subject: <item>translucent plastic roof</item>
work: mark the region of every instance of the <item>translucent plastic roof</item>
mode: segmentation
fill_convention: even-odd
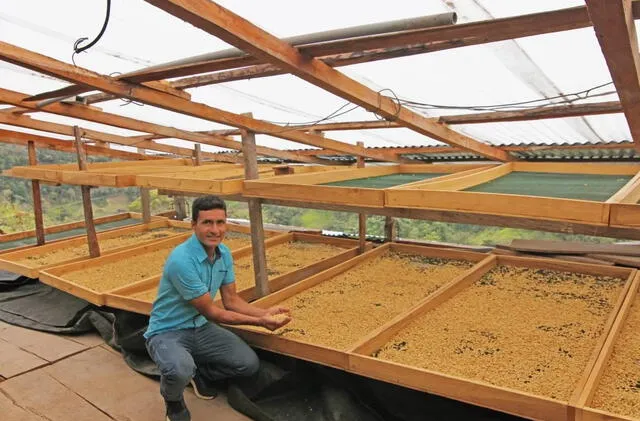
[[[514,110],[508,104],[555,98],[546,102],[534,102],[521,105],[530,106],[579,98],[569,95],[611,82],[611,77],[591,27],[582,29],[343,67],[338,69],[377,91],[424,104],[473,108],[490,106],[498,110]],[[458,13],[458,23],[504,17],[584,5],[581,1],[556,0],[517,1],[503,0],[396,0],[391,8],[386,1],[349,2],[330,0],[320,2],[280,1],[265,2],[228,0],[219,3],[275,35],[282,37],[384,21],[454,11]],[[223,42],[140,0],[113,0],[110,23],[103,38],[89,52],[74,56],[77,65],[105,74],[130,71],[148,66],[230,47]],[[80,37],[94,38],[103,23],[106,0],[0,0],[0,40],[71,63],[73,42]],[[193,100],[238,113],[252,112],[255,118],[280,123],[307,123],[319,120],[345,105],[346,101],[291,75],[273,77],[208,86],[189,90]],[[456,125],[452,128],[476,139],[493,144],[536,143],[589,143],[630,140],[628,126],[622,114],[520,122]],[[211,130],[225,126],[144,105],[128,104],[117,100],[98,104],[106,111],[188,130]],[[363,140],[366,146],[410,146],[440,144],[407,128],[326,132],[327,137],[352,143]],[[68,84],[0,61],[0,87],[33,94],[64,86]],[[38,113],[36,118],[75,124],[130,136],[135,132]],[[610,101],[618,99],[612,84],[590,91],[590,96],[572,103]],[[437,108],[426,106],[415,109],[427,116],[463,114],[479,111],[460,108]],[[284,149],[307,147],[267,136],[258,136],[258,144]],[[376,116],[359,108],[328,121],[374,120]],[[174,145],[188,143],[178,140],[163,140]],[[205,145],[204,150],[217,150]]]

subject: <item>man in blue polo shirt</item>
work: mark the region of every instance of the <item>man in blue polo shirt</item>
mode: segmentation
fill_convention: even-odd
[[[165,264],[156,299],[153,304],[149,325],[145,334],[147,350],[159,368],[161,375],[160,391],[165,400],[167,421],[190,421],[190,414],[184,402],[183,392],[190,382],[197,397],[213,400],[217,392],[211,385],[212,381],[235,376],[250,376],[257,372],[260,363],[253,350],[235,334],[219,326],[218,323],[262,326],[270,330],[274,330],[290,322],[289,310],[279,306],[262,309],[247,303],[236,293],[232,254],[222,242],[226,231],[226,203],[216,196],[204,196],[195,200],[192,207],[192,221],[193,235],[171,252]],[[214,305],[213,298],[219,290],[225,309]],[[284,314],[276,318],[275,314]]]

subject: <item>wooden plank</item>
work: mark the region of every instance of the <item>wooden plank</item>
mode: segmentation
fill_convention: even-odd
[[[636,204],[640,198],[640,171],[634,177],[629,180],[626,184],[606,201],[606,203],[629,203]]]
[[[443,181],[455,180],[461,178],[484,171],[486,169],[490,169],[491,167],[486,165],[480,166],[470,166],[473,168],[465,169],[468,168],[466,165],[461,165],[459,171],[454,171],[449,174],[429,179],[423,180],[418,181],[397,186],[389,187],[389,189],[403,189],[424,188],[429,185],[433,183],[439,183]]]
[[[463,190],[467,188],[488,182],[506,175],[513,171],[513,163],[507,163],[495,167],[486,169],[479,171],[472,171],[468,172],[463,176],[436,179],[432,179],[430,183],[424,183],[420,185],[414,186],[414,188],[425,188],[429,190],[443,190],[452,191]]]
[[[486,383],[443,374],[436,372],[385,361],[362,355],[352,354],[349,358],[349,371],[358,374],[409,388],[443,396],[460,401],[535,420],[552,421],[564,421],[572,419],[572,411],[565,402],[538,396],[511,389],[503,388]]]
[[[607,260],[620,265],[637,268],[640,268],[640,257],[636,257],[626,256],[611,254],[603,254],[597,253],[599,254],[587,254],[586,256],[590,258],[598,259],[599,258]]]
[[[513,163],[513,171],[530,172],[562,173],[579,174],[610,175],[636,175],[640,170],[640,165],[636,164],[616,163],[575,163],[539,162],[529,162],[519,161]]]
[[[638,51],[638,41],[635,26],[631,0],[617,0],[612,2],[603,0],[586,0],[588,10],[598,40],[618,94],[636,148],[640,148],[640,55]]]
[[[618,203],[614,203],[609,206],[611,206],[609,224],[612,227],[636,227],[640,226],[640,205],[636,204]]]
[[[534,218],[548,220],[568,221],[604,225],[608,225],[610,205],[605,203],[579,200],[490,193],[455,191],[442,191],[432,190],[427,190],[385,190],[385,207],[396,208],[404,208],[449,210],[458,212],[487,214],[525,218]]]
[[[519,251],[558,254],[593,254],[597,253],[604,254],[615,254],[627,256],[640,256],[640,246],[617,244],[595,244],[579,242],[540,240],[528,240],[514,239],[507,248]]]
[[[144,188],[140,188],[140,195],[141,203],[143,218],[144,223],[149,223],[151,219],[151,206],[150,189]]]
[[[161,1],[146,0],[150,3],[241,49],[254,56],[277,65],[297,76],[328,91],[387,118],[401,122],[404,126],[424,135],[480,154],[491,159],[510,162],[514,158],[506,152],[453,131],[443,124],[435,124],[421,115],[398,104],[391,99],[342,74],[319,60],[303,56],[293,47],[222,7],[204,0],[189,2],[178,0]]]
[[[323,184],[361,178],[375,177],[400,173],[400,166],[396,165],[385,165],[383,166],[372,166],[365,168],[350,168],[331,171],[325,171],[305,173],[294,172],[294,175],[286,175],[275,177],[260,181],[252,181],[252,183],[276,183],[289,184],[308,185]]]
[[[356,205],[369,211],[368,208],[383,207],[384,203],[384,190],[377,189],[346,187],[290,184],[278,183],[271,183],[264,181],[245,181],[243,196],[250,198],[262,198],[286,200],[303,201],[316,204],[324,203],[331,204],[347,204]]]
[[[39,182],[36,180],[32,180],[31,183],[32,187],[33,207],[35,223],[35,228],[37,241],[37,245],[42,245],[45,243],[45,239],[42,204],[40,186]],[[28,157],[29,165],[33,166],[37,165],[37,158],[35,144],[33,141],[28,141]]]
[[[497,258],[497,264],[502,265],[554,270],[568,272],[582,273],[590,275],[601,276],[609,276],[627,279],[634,270],[633,269],[611,266],[595,265],[580,263],[564,261],[554,259],[534,258],[515,256],[499,255]]]

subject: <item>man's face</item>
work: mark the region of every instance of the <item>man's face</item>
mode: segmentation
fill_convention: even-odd
[[[213,249],[219,245],[223,241],[226,231],[226,212],[220,209],[209,210],[199,211],[198,216],[198,220],[191,223],[195,234],[199,241],[208,249]]]

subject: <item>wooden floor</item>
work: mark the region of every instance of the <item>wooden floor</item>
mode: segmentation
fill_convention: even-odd
[[[92,334],[78,336],[54,335],[21,328],[0,322],[0,412],[2,421],[159,421],[164,420],[164,405],[159,392],[159,383],[137,373],[127,366],[121,355],[107,346],[98,335]],[[250,419],[232,409],[223,394],[211,402],[197,399],[189,387],[185,393],[185,399],[191,411],[193,420],[246,421]]]

